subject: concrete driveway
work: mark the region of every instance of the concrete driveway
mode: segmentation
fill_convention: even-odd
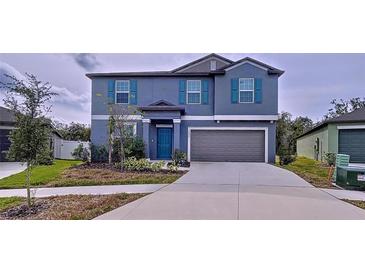
[[[26,165],[22,165],[22,163],[16,162],[0,162],[0,179],[20,172],[26,169]]]
[[[192,163],[191,171],[174,183],[138,200],[98,217],[97,219],[365,219],[365,211],[342,201],[319,189],[314,187],[293,173],[268,164],[258,163]]]

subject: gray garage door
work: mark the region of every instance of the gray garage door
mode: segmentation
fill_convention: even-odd
[[[191,161],[209,161],[222,162],[226,161],[239,162],[265,162],[265,135],[263,130],[249,130],[245,131],[241,130],[191,130]]]
[[[347,154],[350,155],[350,162],[357,163],[365,163],[365,129],[342,129],[344,130],[339,130],[339,153],[343,154]]]

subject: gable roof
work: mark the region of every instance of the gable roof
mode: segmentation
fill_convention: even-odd
[[[349,113],[343,114],[339,116],[334,118],[328,119],[320,123],[313,128],[307,131],[301,135],[296,138],[300,138],[315,131],[328,125],[328,124],[339,123],[349,123],[364,122],[365,124],[365,106],[364,108],[360,108],[353,111]]]
[[[175,105],[167,101],[162,99],[163,100],[159,100],[149,105],[150,106],[175,106]]]
[[[142,106],[138,108],[142,111],[178,111],[182,114],[186,113],[185,112],[185,108],[184,107],[175,105],[165,100],[159,100],[147,106]]]
[[[186,64],[170,71],[156,71],[134,72],[123,72],[101,73],[87,73],[86,76],[91,79],[97,77],[153,77],[158,76],[163,77],[186,76],[190,77],[199,76],[207,76],[223,74],[228,70],[247,62],[264,69],[267,70],[268,74],[273,74],[281,76],[284,72],[284,71],[276,68],[252,58],[246,57],[234,62],[231,60],[217,54],[213,53],[203,57]],[[209,59],[210,58],[215,58],[227,63],[227,65],[217,70],[208,72],[182,72],[180,71]]]
[[[284,72],[285,71],[276,68],[264,63],[250,57],[245,57],[222,68],[220,69],[224,70],[228,70],[240,65],[241,64],[246,63],[250,63],[257,66],[262,68],[267,69],[269,74],[278,74],[280,77]]]
[[[215,58],[219,60],[220,60],[228,65],[233,63],[233,61],[217,54],[214,53],[204,56],[203,57],[186,64],[177,68],[171,71],[173,72],[177,72],[179,71],[195,65],[199,63],[209,59],[211,58]]]

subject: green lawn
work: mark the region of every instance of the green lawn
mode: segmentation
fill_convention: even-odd
[[[328,175],[329,167],[323,163],[304,157],[297,157],[295,161],[287,165],[281,166],[277,164],[278,166],[291,171],[295,173],[316,187],[326,188],[330,188],[332,186],[327,179]]]
[[[14,207],[21,204],[21,203],[25,201],[25,199],[20,197],[8,197],[4,198],[0,198],[0,212],[12,207]]]
[[[66,169],[70,167],[81,163],[81,161],[69,160],[55,160],[53,165],[41,166],[37,166],[32,170],[31,183],[32,186],[39,186],[44,185],[59,178],[62,172]],[[0,180],[0,188],[4,189],[5,188],[9,189],[10,188],[25,188],[25,177],[26,173],[24,171],[17,174],[1,179]]]

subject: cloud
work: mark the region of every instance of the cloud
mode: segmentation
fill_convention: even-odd
[[[82,53],[78,54],[73,54],[74,59],[78,65],[88,71],[92,71],[96,69],[100,64],[100,62],[99,62],[94,54],[86,53]]]
[[[81,114],[82,113],[88,117],[89,117],[89,113],[90,101],[88,97],[83,94],[79,94],[68,89],[64,87],[55,86],[50,83],[52,86],[51,90],[59,95],[53,97],[50,103],[53,105],[53,109],[52,118],[63,121],[73,121],[72,117],[78,117],[77,113]],[[9,82],[9,79],[5,75],[15,76],[18,80],[24,80],[27,78],[15,68],[8,64],[4,62],[0,61],[0,82]],[[1,91],[0,96],[0,101],[4,100],[5,95],[3,91]]]

